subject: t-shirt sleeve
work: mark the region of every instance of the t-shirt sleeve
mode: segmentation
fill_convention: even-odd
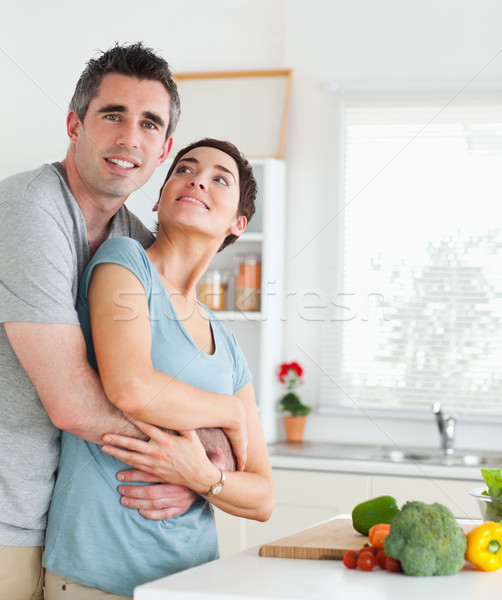
[[[40,206],[24,202],[21,197],[18,202],[0,202],[0,322],[10,322],[17,321],[47,323],[79,324],[75,308],[76,283],[74,290],[75,256],[65,233],[52,216]]]
[[[84,272],[80,283],[76,306],[83,334],[86,341],[88,361],[97,370],[97,366],[92,339],[92,331],[90,319],[88,299],[88,290],[94,269],[97,265],[106,263],[117,264],[126,268],[138,277],[148,295],[151,291],[151,279],[147,257],[137,241],[125,237],[114,237],[104,242],[97,251]]]
[[[108,240],[102,244],[92,259],[85,271],[80,284],[79,305],[82,300],[87,301],[87,293],[94,269],[97,265],[107,263],[117,264],[126,268],[134,274],[139,280],[149,296],[151,289],[151,268],[147,257],[139,242],[127,237],[115,237]]]
[[[233,393],[235,393],[241,389],[253,379],[252,374],[249,368],[246,358],[233,333],[228,332],[233,346],[234,365],[233,384]]]

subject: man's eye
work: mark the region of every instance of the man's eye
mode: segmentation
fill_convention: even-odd
[[[144,125],[144,127],[151,130],[155,130],[157,129],[157,125],[151,122],[145,122]]]
[[[109,114],[104,117],[108,120],[115,121],[119,120],[119,115],[115,114]]]

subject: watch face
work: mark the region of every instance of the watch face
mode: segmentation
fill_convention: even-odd
[[[219,483],[212,487],[212,495],[216,495],[220,493],[221,492],[223,488],[223,484],[221,483]]]

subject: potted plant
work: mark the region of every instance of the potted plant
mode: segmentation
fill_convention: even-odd
[[[303,368],[296,362],[284,363],[280,365],[279,374],[279,379],[282,384],[286,386],[287,391],[282,397],[279,402],[279,410],[284,413],[283,420],[286,432],[287,441],[300,442],[303,440],[303,431],[305,426],[306,418],[312,408],[302,403],[299,396],[296,392],[297,387],[302,383]]]

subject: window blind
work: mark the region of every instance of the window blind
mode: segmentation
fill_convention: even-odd
[[[451,410],[486,413],[502,413],[502,96],[500,91],[453,94],[447,91],[398,92],[341,93],[334,97],[333,112],[341,143],[333,142],[339,151],[342,179],[336,203],[335,235],[326,240],[326,288],[330,309],[323,328],[321,404],[325,406],[354,406],[399,410],[430,410],[431,402],[438,401]]]

